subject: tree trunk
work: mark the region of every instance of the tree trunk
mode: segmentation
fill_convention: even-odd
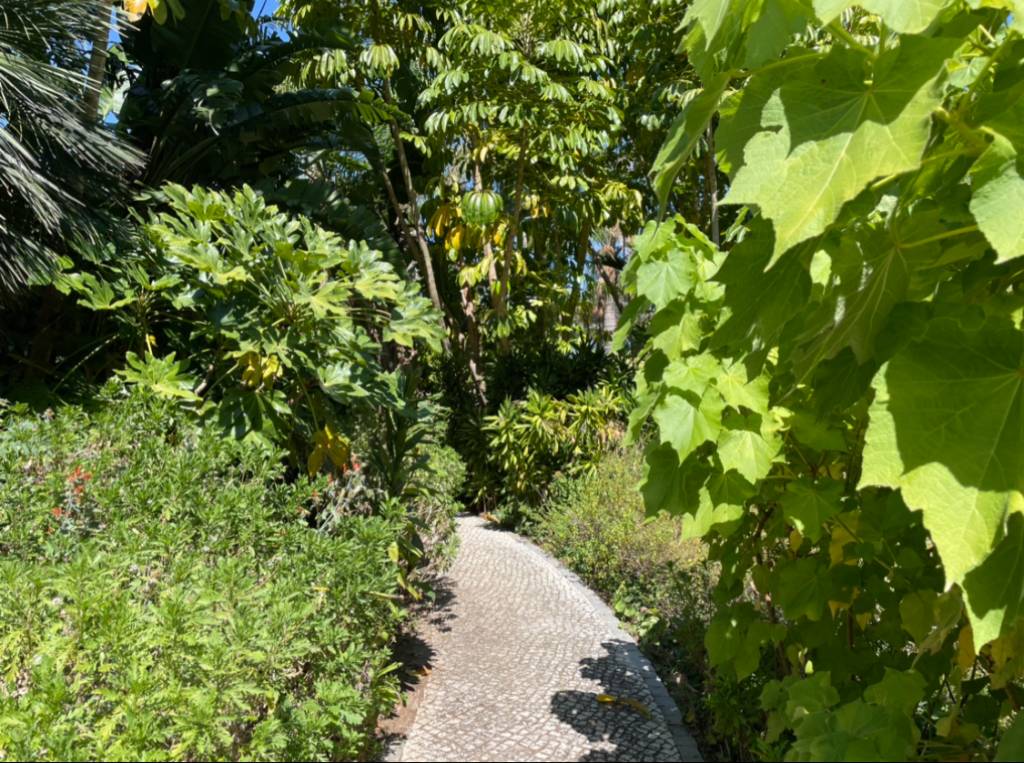
[[[408,214],[399,200],[386,169],[382,168],[382,176],[389,200],[395,212],[398,226],[410,257],[416,262],[426,283],[429,295],[433,305],[439,311],[443,335],[442,344],[447,353],[451,347],[448,331],[448,312],[440,297],[436,284],[428,244],[421,226],[414,227],[408,218]]]
[[[516,183],[514,191],[514,208],[512,217],[505,241],[503,263],[499,288],[498,309],[499,318],[507,316],[512,272],[512,259],[515,245],[521,252],[522,246],[520,239],[520,217],[522,210],[522,197],[524,186],[524,180],[526,157],[525,138],[520,141],[517,169]],[[499,341],[499,349],[504,354],[508,353],[510,349],[508,337],[502,337]]]
[[[389,124],[395,146],[407,199],[404,213],[392,186],[389,193],[393,206],[397,207],[396,211],[403,219],[410,238],[419,252],[419,257],[429,295],[436,309],[445,317],[447,312],[438,292],[431,254],[422,223],[418,202],[418,195],[414,186],[399,127],[395,119],[390,119]],[[384,101],[389,105],[394,104],[389,80],[385,78],[383,88]],[[445,345],[448,349],[448,341],[446,337]],[[386,178],[387,182],[390,186],[390,178]]]
[[[467,358],[467,365],[481,409],[486,409],[487,403],[487,394],[486,381],[483,376],[481,357],[481,339],[478,320],[471,290],[468,286],[463,286],[460,290],[460,297],[461,305],[466,321],[466,330],[463,345]]]
[[[499,320],[506,316],[505,304],[501,301],[500,286],[498,295],[495,291],[495,286],[499,280],[496,265],[496,259],[494,255],[491,239],[484,235],[483,240],[483,250],[485,259],[488,263],[488,274],[489,296]],[[484,190],[481,170],[478,162],[474,162],[474,190],[479,191]]]
[[[580,300],[582,288],[582,282],[589,245],[590,237],[590,225],[584,225],[576,254],[576,266],[573,273],[573,284],[567,311],[567,315],[570,326],[574,323]]]
[[[91,50],[84,95],[82,103],[82,117],[87,122],[95,121],[99,115],[99,100],[106,71],[106,66],[109,55],[108,44],[111,27],[110,15],[114,10],[115,1],[110,3],[107,18],[98,21],[91,41]],[[116,24],[116,17],[113,23]]]
[[[711,239],[717,247],[720,243],[720,238],[718,212],[718,198],[717,169],[715,157],[715,144],[713,127],[709,124],[706,131],[706,139],[707,145],[705,155],[705,186],[709,208],[709,215]]]
[[[603,330],[605,337],[605,351],[610,353],[612,350],[612,338],[618,327],[620,315],[620,311],[616,300],[613,296],[613,292],[611,286],[610,275],[605,271],[609,270],[602,265],[602,275],[605,281],[606,293],[603,308]]]

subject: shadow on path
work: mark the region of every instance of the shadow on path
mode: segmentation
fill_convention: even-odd
[[[380,720],[378,727],[379,737],[386,751],[383,760],[394,759],[413,724],[430,674],[437,658],[437,651],[415,630],[410,628],[399,635],[392,649],[392,660],[403,665],[398,675],[403,699],[390,716]],[[412,623],[425,621],[438,631],[447,632],[451,630],[451,623],[456,617],[453,611],[455,596],[452,583],[448,578],[441,576],[428,581],[434,596],[418,605],[413,611]]]
[[[551,699],[551,713],[591,742],[595,748],[577,760],[584,761],[628,761],[662,759],[666,743],[661,716],[657,708],[648,705],[649,699],[642,691],[644,681],[633,666],[633,653],[637,648],[635,644],[620,640],[610,640],[601,643],[606,655],[596,658],[586,658],[580,662],[580,676],[600,683],[600,688],[593,692],[566,690],[556,692]],[[615,698],[615,702],[602,702],[597,699],[602,694]]]
[[[414,613],[414,618],[423,620],[441,632],[451,632],[451,624],[456,618],[453,608],[455,597],[452,580],[446,576],[440,576],[429,581],[429,585],[434,592],[434,597],[422,603]]]

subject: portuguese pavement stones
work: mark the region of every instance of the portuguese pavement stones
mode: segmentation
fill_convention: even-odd
[[[404,743],[389,756],[402,761],[698,761],[701,755],[681,723],[677,709],[631,637],[622,631],[610,610],[571,573],[539,549],[515,535],[493,528],[478,517],[459,518],[461,545],[457,559],[442,585],[438,608],[421,623],[419,634],[432,654],[431,669],[418,710]],[[636,702],[600,702],[599,694]]]

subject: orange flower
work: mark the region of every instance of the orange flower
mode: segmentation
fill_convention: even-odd
[[[68,476],[67,480],[69,483],[82,482],[90,482],[93,476],[91,472],[86,471],[80,466],[76,466],[72,473]]]

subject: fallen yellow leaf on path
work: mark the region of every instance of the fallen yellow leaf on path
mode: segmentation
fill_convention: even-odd
[[[647,706],[635,699],[631,698],[620,698],[604,693],[596,695],[596,699],[599,703],[609,705],[616,705],[628,708],[640,714],[644,717],[650,719],[651,717],[651,711]]]

